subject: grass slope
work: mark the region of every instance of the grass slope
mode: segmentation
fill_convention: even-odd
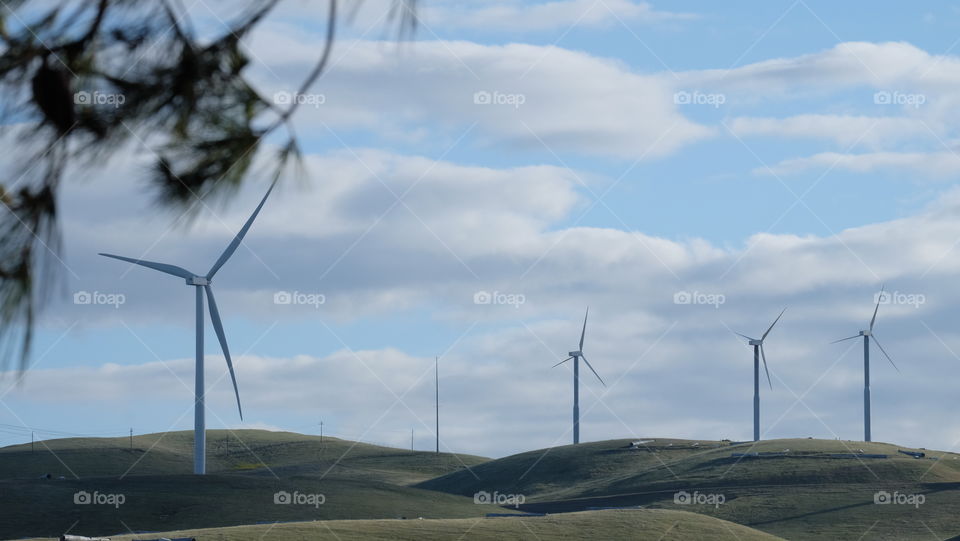
[[[470,471],[455,472],[415,485],[421,488],[468,496],[480,491],[525,495],[526,503],[520,507],[529,511],[564,512],[611,506],[645,506],[688,510],[718,517],[792,539],[859,539],[867,533],[867,539],[918,539],[943,538],[960,534],[960,525],[955,518],[960,511],[960,461],[955,453],[927,452],[928,456],[941,460],[915,459],[897,452],[901,448],[889,444],[796,439],[732,445],[715,441],[657,440],[639,449],[629,449],[630,439],[599,442],[528,452],[472,466]],[[923,505],[874,505],[874,496],[878,492],[924,495]],[[718,506],[705,504],[677,505],[673,497],[679,492],[723,495],[724,503]],[[888,454],[889,459],[831,458],[831,454]],[[731,453],[778,453],[789,449],[785,456],[734,458]]]
[[[238,529],[204,531],[204,539],[243,539],[270,531],[270,539],[308,539],[333,532],[342,538],[455,538],[467,532],[469,538],[633,537],[628,532],[641,531],[653,538],[664,517],[676,516],[675,528],[687,528],[679,538],[705,538],[696,527],[731,537],[721,519],[790,539],[943,539],[960,534],[960,455],[928,451],[928,458],[916,459],[897,453],[898,447],[887,444],[804,439],[763,441],[755,445],[711,441],[657,440],[633,450],[627,440],[597,442],[524,453],[492,461],[480,457],[405,451],[339,440],[287,433],[248,430],[208,432],[208,476],[192,476],[192,432],[135,436],[132,450],[128,439],[64,439],[38,443],[34,453],[27,444],[0,449],[0,505],[7,520],[0,520],[0,537],[55,536],[65,532],[98,536],[127,531],[163,531],[248,525]],[[486,513],[511,511],[497,506],[474,504],[473,497],[478,492],[525,495],[522,510],[559,513],[563,516],[477,520]],[[279,491],[324,494],[324,505],[275,505],[274,494]],[[73,504],[75,492],[125,495],[121,507]],[[923,505],[875,505],[877,491],[924,496]],[[720,505],[674,503],[677,492],[723,496]],[[594,508],[644,506],[644,511],[590,512]],[[259,527],[250,524],[285,521],[319,521]],[[849,453],[886,454],[887,458],[852,457]],[[774,453],[737,459],[730,453]],[[399,517],[429,519],[421,521],[375,520]],[[49,472],[54,480],[38,479]]]
[[[633,510],[629,511],[600,511],[572,513],[542,517],[421,520],[380,520],[330,521],[307,523],[250,526],[170,532],[155,534],[171,537],[191,536],[206,541],[258,541],[269,539],[278,541],[323,540],[384,540],[417,541],[451,540],[456,539],[502,541],[529,539],[567,541],[571,539],[646,539],[668,541],[691,540],[715,541],[735,539],[741,541],[772,541],[779,538],[740,525],[693,513],[669,510]],[[112,536],[115,541],[131,541],[143,536]]]
[[[319,437],[286,432],[274,432],[258,430],[207,430],[207,473],[254,472],[291,474],[324,472],[334,464],[336,473],[351,470],[351,475],[365,475],[400,483],[412,483],[489,460],[482,457],[441,453],[439,460],[435,453],[415,452],[325,437],[321,446]],[[135,436],[131,438],[69,438],[37,442],[32,453],[30,443],[0,448],[0,479],[33,479],[45,473],[83,478],[109,476],[191,474],[193,466],[193,431],[183,431]]]
[[[73,527],[71,534],[94,535],[112,532],[208,527],[295,520],[419,517],[443,518],[480,516],[487,510],[469,498],[407,486],[414,483],[486,461],[482,457],[405,451],[325,437],[322,447],[318,437],[252,430],[230,431],[208,430],[208,476],[192,476],[192,431],[134,437],[133,450],[128,439],[64,439],[38,443],[33,453],[28,444],[0,449],[0,504],[5,516],[18,519],[0,521],[0,537],[56,536]],[[325,502],[319,506],[274,504],[274,494],[279,491],[324,494]],[[122,494],[126,500],[119,508],[107,505],[75,505],[74,493]],[[49,472],[54,480],[38,479]]]

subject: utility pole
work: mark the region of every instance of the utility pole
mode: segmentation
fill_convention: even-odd
[[[133,435],[132,426],[130,429],[130,448],[132,451],[133,447]]]
[[[34,433],[35,432],[31,431],[31,453],[35,452],[34,451]]]
[[[324,423],[321,418],[320,425],[320,440],[319,459],[322,460],[324,453]]]
[[[439,384],[438,373],[439,357],[435,357],[435,406],[436,428],[435,432],[436,434],[436,453],[439,454]]]
[[[411,451],[414,451],[414,429],[411,429]]]

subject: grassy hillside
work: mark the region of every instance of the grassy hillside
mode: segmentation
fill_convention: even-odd
[[[443,518],[480,516],[489,509],[474,504],[471,498],[414,488],[407,485],[485,461],[480,457],[407,451],[345,441],[325,436],[322,447],[318,437],[251,430],[230,432],[213,430],[208,433],[208,476],[192,476],[192,431],[135,437],[131,451],[129,439],[68,439],[43,442],[31,453],[29,445],[0,448],[0,504],[6,516],[18,516],[18,521],[0,521],[0,537],[56,536],[76,524],[70,532],[87,535],[134,530],[163,530],[297,520],[419,517]],[[119,506],[74,504],[74,495],[79,491],[103,494],[123,494],[124,502]],[[323,494],[326,500],[320,506],[274,504],[275,493]],[[38,479],[49,472],[53,480]]]
[[[248,525],[244,528],[203,532],[206,539],[244,539],[262,536],[268,528],[270,539],[357,538],[446,539],[468,533],[467,538],[629,537],[638,530],[655,540],[674,523],[666,538],[705,538],[706,531],[732,538],[719,518],[788,539],[942,539],[960,535],[960,455],[931,451],[923,460],[897,453],[899,448],[889,444],[799,439],[736,444],[712,441],[660,440],[632,449],[629,440],[606,441],[528,452],[492,461],[480,457],[407,451],[326,438],[322,446],[318,437],[250,430],[237,432],[209,431],[208,476],[192,476],[192,432],[137,436],[131,450],[129,439],[61,439],[37,444],[35,453],[23,445],[0,449],[0,505],[10,520],[0,521],[0,538],[58,535],[65,532],[88,535]],[[481,491],[499,497],[524,496],[519,510],[552,513],[548,517],[481,519],[489,512],[517,512],[516,508],[474,504],[474,496]],[[124,495],[121,506],[74,504],[77,492]],[[274,497],[279,492],[324,495],[322,505],[275,504]],[[910,497],[922,496],[923,503],[878,505],[873,500],[879,491]],[[643,511],[591,511],[598,508],[645,506]],[[674,501],[681,492],[689,494],[693,504]],[[254,524],[293,521],[315,521],[258,527]],[[763,538],[744,528],[741,539]],[[368,520],[403,518],[427,520]],[[54,479],[39,479],[48,472]]]
[[[480,491],[525,495],[526,503],[520,507],[528,511],[563,512],[610,506],[646,506],[689,510],[722,518],[792,539],[859,539],[868,532],[867,539],[930,539],[932,530],[939,539],[960,534],[960,526],[954,518],[960,511],[960,456],[950,453],[928,452],[928,456],[942,460],[917,459],[898,453],[899,447],[882,443],[845,442],[829,440],[769,440],[756,445],[705,441],[657,440],[638,449],[629,448],[630,440],[598,442],[525,453],[477,465],[469,472],[454,472],[415,486],[468,496]],[[874,505],[874,496],[880,491],[909,495],[922,494],[925,500],[922,505]],[[679,491],[713,497],[710,503],[679,505],[673,500]],[[887,454],[888,459],[852,457],[857,454]],[[744,458],[731,457],[733,453],[774,453]]]
[[[286,432],[273,432],[258,430],[207,430],[207,473],[259,472],[269,476],[271,471],[281,476],[299,474],[322,473],[333,467],[329,474],[349,472],[349,476],[364,475],[400,483],[412,483],[485,461],[482,457],[409,451],[324,437],[322,446],[319,437]],[[129,438],[68,438],[38,442],[33,453],[29,444],[0,448],[0,479],[33,479],[45,473],[83,478],[109,476],[191,474],[193,465],[193,431],[181,431],[134,436],[132,449]]]
[[[166,532],[164,536],[194,536],[205,541],[259,541],[266,539],[279,541],[310,540],[320,539],[333,541],[366,540],[430,541],[456,539],[502,541],[535,539],[565,541],[572,539],[646,539],[668,541],[691,540],[717,541],[734,539],[741,541],[773,541],[779,538],[736,524],[688,512],[665,510],[634,510],[630,511],[599,511],[524,518],[485,518],[430,520],[378,520],[338,521],[234,527],[230,528]],[[131,541],[138,536],[117,536],[114,540]]]

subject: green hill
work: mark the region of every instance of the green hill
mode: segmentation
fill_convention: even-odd
[[[859,539],[869,531],[868,539],[927,539],[960,534],[960,526],[954,518],[960,511],[960,455],[927,451],[928,458],[918,459],[899,453],[899,447],[882,443],[845,442],[830,440],[791,439],[765,441],[755,445],[711,441],[655,440],[634,450],[628,440],[606,441],[528,452],[480,464],[465,472],[455,472],[415,485],[423,488],[467,496],[480,492],[524,495],[523,510],[556,513],[603,507],[643,506],[687,510],[722,518],[791,539]],[[898,504],[876,505],[873,498],[882,491],[902,500],[918,493],[925,500],[919,505]],[[700,500],[700,504],[675,503],[678,495]],[[734,453],[759,453],[759,456],[733,457]],[[886,455],[886,458],[867,458],[871,455]]]
[[[666,541],[697,540],[710,541],[733,540],[744,541],[773,541],[779,538],[740,525],[693,513],[667,510],[634,510],[630,511],[595,511],[540,517],[419,520],[378,520],[332,521],[289,524],[264,525],[168,532],[149,536],[195,537],[204,541],[260,541],[267,539],[279,541],[322,540],[339,541],[366,540],[431,541],[465,539],[473,541],[549,540],[566,541],[573,539],[646,539]],[[116,541],[131,541],[143,536],[120,536],[111,538]]]
[[[71,533],[90,535],[128,531],[182,529],[297,520],[419,517],[439,518],[480,516],[488,510],[474,504],[473,499],[407,486],[414,483],[480,463],[487,459],[474,456],[405,451],[325,437],[321,447],[319,437],[253,430],[228,431],[208,430],[208,476],[192,476],[192,431],[136,436],[131,450],[129,439],[63,439],[38,443],[32,453],[28,444],[0,449],[0,503],[6,516],[18,517],[16,521],[0,521],[0,537],[57,536],[71,528]],[[324,495],[325,501],[320,506],[274,504],[274,495],[279,492]],[[74,504],[74,495],[81,491],[102,495],[123,494],[122,506]],[[50,473],[52,480],[39,478]]]
[[[66,532],[83,535],[106,535],[132,531],[165,531],[204,528],[203,539],[253,539],[270,530],[269,539],[345,538],[454,539],[468,533],[467,538],[494,539],[622,538],[636,531],[657,540],[674,523],[666,538],[700,538],[732,527],[718,518],[741,525],[725,538],[763,539],[764,533],[791,539],[943,539],[960,535],[960,454],[927,451],[921,459],[899,453],[900,448],[888,444],[801,439],[764,441],[760,444],[658,439],[632,448],[630,440],[615,440],[533,451],[495,460],[475,456],[414,452],[328,438],[254,430],[214,431],[208,431],[208,476],[192,476],[192,432],[153,434],[127,439],[64,439],[17,446],[0,449],[0,505],[9,519],[0,521],[0,538],[53,537]],[[122,494],[122,505],[75,504],[75,495],[83,492],[103,498]],[[524,512],[550,513],[545,517],[483,519],[484,514]],[[477,505],[474,499],[479,493],[488,499],[517,505]],[[902,503],[879,505],[873,499],[884,492]],[[276,495],[285,493],[302,501],[295,504],[274,503]],[[600,511],[605,508],[635,508],[629,511]]]
[[[415,452],[325,437],[322,446],[319,437],[286,432],[274,432],[259,430],[207,430],[207,473],[261,472],[269,476],[271,470],[279,476],[299,474],[324,473],[333,465],[333,470],[327,475],[348,472],[351,477],[362,475],[402,483],[409,483],[429,478],[488,460],[477,456]],[[46,473],[56,476],[81,477],[191,474],[193,465],[193,431],[183,431],[135,436],[131,438],[68,438],[37,442],[32,453],[30,443],[0,448],[0,479],[34,479]]]

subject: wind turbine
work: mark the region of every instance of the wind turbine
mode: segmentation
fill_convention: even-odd
[[[187,285],[196,287],[196,356],[195,379],[195,430],[194,453],[194,474],[205,474],[205,449],[204,362],[203,342],[204,326],[203,316],[204,308],[204,293],[208,301],[210,318],[222,349],[234,388],[239,413],[242,421],[242,411],[235,374],[221,320],[211,287],[211,281],[215,275],[235,251],[242,241],[275,185],[274,182],[252,214],[206,275],[200,276],[177,266],[103,253],[98,254],[142,266],[185,279]]]
[[[871,413],[869,355],[870,353],[870,338],[872,337],[877,346],[890,363],[899,374],[899,370],[877,339],[873,331],[879,306],[883,298],[884,292],[881,286],[874,312],[867,330],[862,330],[856,335],[831,342],[836,343],[863,337],[864,367],[864,441],[871,442]]]
[[[573,415],[573,444],[579,444],[579,360],[582,359],[602,384],[606,386],[604,382],[583,354],[583,348],[587,319],[589,312],[589,306],[586,312],[582,331],[579,343],[579,349],[568,353],[569,357],[558,363],[554,367],[558,366],[572,359],[574,363],[574,378],[573,392],[574,396]]]
[[[766,338],[782,316],[786,309],[786,307],[778,316],[765,332],[759,340],[739,333],[735,333],[748,340],[748,345],[753,346],[754,360],[754,396],[753,400],[754,408],[754,441],[759,441],[760,437],[760,412],[759,383],[759,366],[761,357],[770,389],[772,390],[772,384],[769,373],[763,345]]]

